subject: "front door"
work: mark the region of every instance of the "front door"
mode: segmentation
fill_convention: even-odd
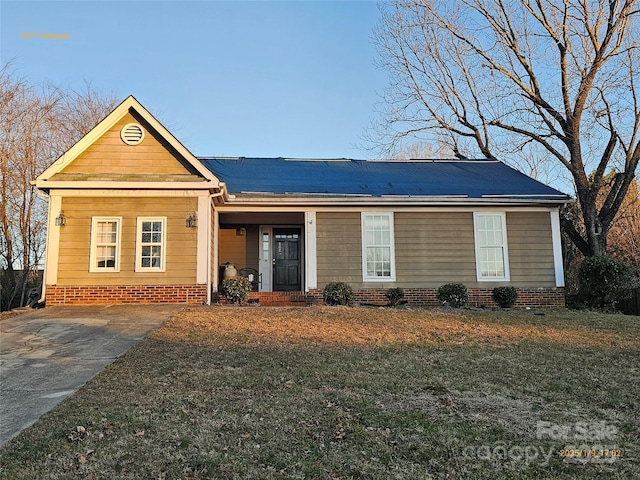
[[[302,291],[301,272],[301,230],[298,228],[273,228],[273,291]]]

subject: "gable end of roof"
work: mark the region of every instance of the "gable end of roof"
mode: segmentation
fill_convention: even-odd
[[[86,150],[121,120],[125,115],[129,114],[158,139],[162,141],[164,147],[188,170],[189,174],[198,176],[204,181],[209,182],[217,186],[220,182],[211,171],[205,168],[199,160],[148,111],[133,97],[133,96],[129,96],[95,126],[81,139],[57,159],[36,178],[35,185],[44,190],[51,187],[48,182],[55,181],[55,177],[59,174]]]

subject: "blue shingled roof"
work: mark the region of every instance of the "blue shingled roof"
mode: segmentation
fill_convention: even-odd
[[[216,177],[227,184],[228,191],[233,194],[240,194],[244,192],[282,194],[365,195],[376,197],[397,195],[404,196],[465,196],[471,198],[494,196],[521,198],[526,197],[551,200],[567,200],[566,195],[525,175],[497,160],[463,160],[389,161],[371,161],[340,159],[336,160],[317,160],[270,158],[206,158],[198,158]]]

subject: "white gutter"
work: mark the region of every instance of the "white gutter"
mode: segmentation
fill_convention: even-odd
[[[367,197],[360,196],[356,197],[337,197],[329,196],[325,197],[285,196],[276,197],[272,196],[248,197],[237,197],[229,199],[228,205],[247,205],[266,206],[277,205],[281,206],[322,205],[405,205],[439,206],[455,204],[462,205],[519,205],[544,204],[553,205],[573,203],[573,199],[567,198],[547,199],[539,198],[507,198],[503,197],[481,198],[472,198],[456,196],[444,197],[407,197],[401,196]]]
[[[129,190],[134,189],[138,190],[143,189],[170,190],[208,190],[214,187],[219,186],[208,182],[183,182],[177,181],[161,182],[109,181],[44,181],[38,180],[34,183],[36,187],[43,190],[58,189],[78,189],[82,190],[99,189],[116,189]]]
[[[481,198],[532,198],[545,197],[550,198],[548,197],[559,198],[566,198],[566,195],[562,194],[557,195],[555,194],[483,194]]]

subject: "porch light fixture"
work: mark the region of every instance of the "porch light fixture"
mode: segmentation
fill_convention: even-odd
[[[55,225],[58,226],[64,226],[66,223],[66,219],[62,210],[58,213],[60,214],[55,218]]]
[[[193,228],[197,226],[197,217],[195,213],[193,213],[189,215],[186,220],[186,227],[189,228]]]

